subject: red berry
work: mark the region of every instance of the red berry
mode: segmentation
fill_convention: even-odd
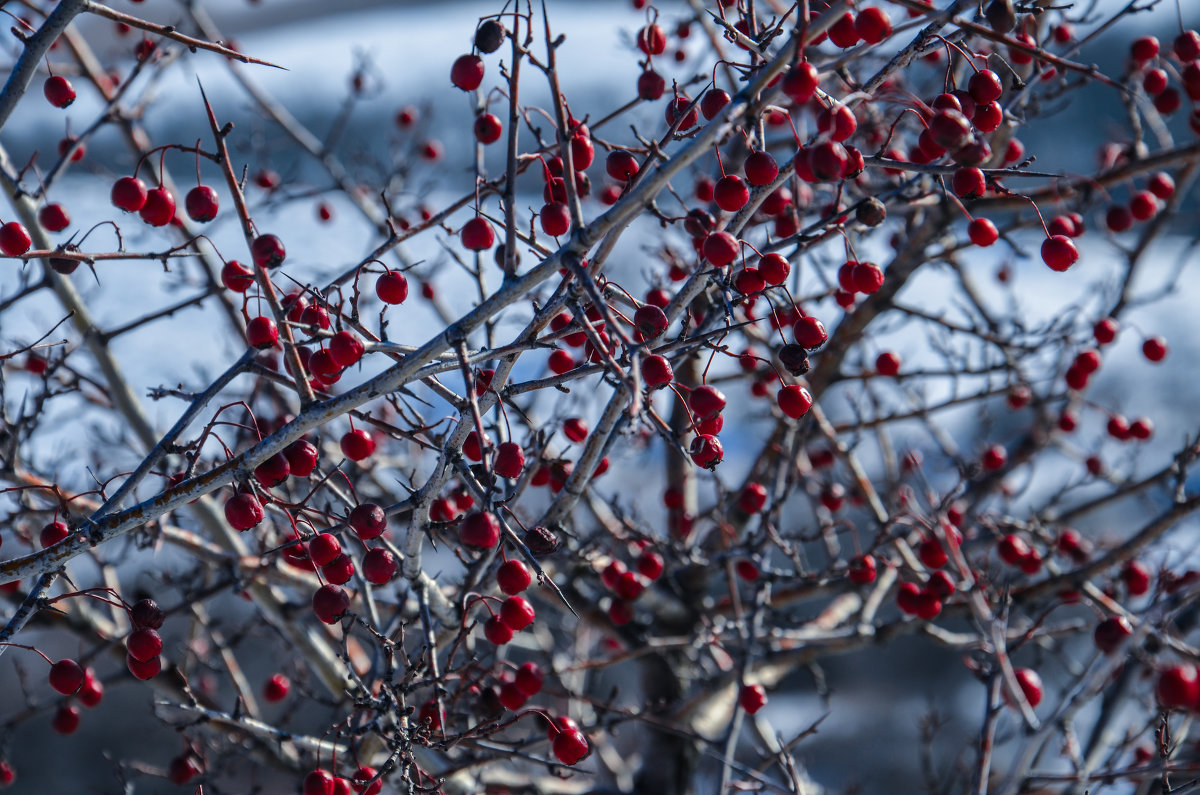
[[[261,268],[274,268],[281,264],[286,256],[286,250],[280,239],[275,234],[265,234],[255,238],[251,245],[251,252],[254,263]]]
[[[778,176],[779,168],[775,158],[768,152],[759,150],[754,152],[747,157],[744,166],[747,181],[750,185],[758,187],[769,185]]]
[[[1155,36],[1142,36],[1135,40],[1131,44],[1131,55],[1134,60],[1140,62],[1145,62],[1150,60],[1158,55],[1160,47],[1159,42]]]
[[[63,695],[71,695],[78,691],[84,683],[85,673],[81,666],[75,661],[70,659],[64,659],[52,664],[48,677],[48,681],[54,690]]]
[[[396,574],[398,570],[398,563],[391,551],[381,546],[368,551],[364,557],[361,566],[364,578],[369,582],[375,585],[383,585],[390,581]]]
[[[495,234],[489,222],[483,218],[478,216],[466,222],[460,231],[460,237],[464,247],[473,251],[481,251],[490,249],[495,244]]]
[[[318,589],[314,594],[312,600],[312,608],[319,620],[327,624],[334,624],[349,609],[350,601],[348,594],[340,586],[328,584]]]
[[[806,388],[796,385],[786,385],[779,390],[777,396],[777,402],[782,412],[787,416],[793,419],[797,419],[805,415],[813,405],[813,398]]]
[[[518,595],[508,596],[501,605],[500,616],[504,623],[514,631],[519,631],[529,626],[535,620],[535,612],[531,604],[523,597]]]
[[[1155,687],[1155,694],[1158,701],[1165,709],[1192,710],[1200,696],[1200,683],[1195,666],[1191,664],[1183,664],[1165,668],[1159,672]]]
[[[1157,363],[1162,361],[1166,356],[1168,352],[1168,347],[1165,340],[1161,337],[1156,336],[1148,338],[1143,342],[1142,351],[1145,358],[1150,361]]]
[[[246,331],[248,343],[254,348],[263,349],[274,347],[278,344],[279,337],[277,325],[270,317],[260,316],[251,320],[247,325]]]
[[[61,704],[56,711],[51,723],[52,729],[57,733],[64,735],[69,735],[74,733],[78,728],[80,721],[80,713],[77,707],[67,704]]]
[[[862,40],[869,44],[877,44],[892,35],[892,25],[886,12],[878,7],[870,7],[859,12],[854,22],[854,30]]]
[[[700,109],[705,119],[710,121],[718,115],[731,100],[729,94],[723,90],[718,88],[712,88],[707,91],[701,99]]]
[[[0,251],[9,256],[21,256],[31,249],[32,242],[31,236],[24,226],[18,222],[12,221],[0,226]]]
[[[462,521],[460,527],[460,540],[464,545],[486,549],[494,547],[499,543],[501,532],[500,524],[494,514],[487,512],[474,512],[466,516]]]
[[[146,186],[141,180],[133,176],[118,179],[111,191],[111,202],[117,207],[128,212],[139,212],[147,202],[148,192]]]
[[[819,84],[819,74],[816,68],[810,63],[806,61],[802,61],[793,65],[783,79],[782,88],[785,94],[798,104],[805,103],[813,97]]]
[[[126,639],[126,645],[129,656],[140,662],[145,662],[161,654],[163,647],[163,642],[157,630],[146,627],[141,627],[133,631]]]
[[[40,532],[39,539],[40,547],[47,548],[56,544],[68,537],[70,533],[69,527],[64,523],[60,521],[54,521],[44,526]]]
[[[1078,251],[1070,239],[1062,235],[1054,235],[1046,238],[1043,242],[1041,248],[1041,255],[1044,262],[1053,270],[1061,272],[1070,268],[1078,260]]]
[[[665,79],[659,74],[652,69],[647,69],[639,75],[637,82],[637,93],[640,99],[648,101],[652,101],[660,99],[663,95],[665,91],[666,85]]]
[[[387,529],[387,514],[381,506],[372,502],[364,502],[352,509],[348,518],[348,523],[358,537],[363,540],[368,540],[376,538],[384,534]]]
[[[705,238],[701,251],[704,257],[714,266],[721,267],[729,264],[737,257],[739,250],[739,244],[736,238],[726,232],[715,232],[710,234]]]
[[[230,498],[224,505],[224,513],[227,520],[233,528],[243,532],[252,528],[261,522],[265,517],[265,510],[255,495],[250,493],[241,493]]]
[[[1001,468],[1005,465],[1007,458],[1007,452],[1001,445],[991,445],[984,453],[981,462],[984,469],[990,471],[994,471]]]
[[[455,60],[451,70],[451,80],[454,85],[464,91],[472,91],[478,88],[484,78],[484,63],[479,56],[471,54],[464,54]]]
[[[1149,569],[1139,561],[1129,561],[1122,568],[1120,576],[1130,596],[1140,596],[1148,592],[1150,588],[1151,576]]]
[[[651,24],[643,27],[638,31],[636,42],[639,49],[647,55],[660,55],[666,50],[666,35],[662,27],[656,24]]]
[[[1182,32],[1174,39],[1172,47],[1174,53],[1179,60],[1184,63],[1195,61],[1200,57],[1200,33],[1190,29]]]
[[[266,702],[271,703],[277,703],[285,699],[288,694],[290,687],[290,682],[287,677],[282,674],[274,674],[264,683],[263,690],[263,697]]]
[[[65,208],[60,203],[48,203],[39,209],[38,218],[39,224],[49,232],[58,232],[70,225],[70,218]],[[2,238],[0,238],[0,247],[3,247]],[[0,235],[3,235],[2,229]]]
[[[877,567],[876,562],[873,556],[869,554],[857,556],[850,561],[848,568],[848,576],[852,583],[861,585],[873,582],[876,578]]]
[[[1132,628],[1128,620],[1123,616],[1111,616],[1103,621],[1095,628],[1093,636],[1095,644],[1100,651],[1108,655],[1116,653],[1128,637],[1132,635]]]
[[[308,543],[308,549],[309,558],[318,567],[325,567],[343,553],[338,537],[328,533],[320,533]]]
[[[587,756],[589,752],[588,742],[582,733],[578,731],[560,731],[553,741],[552,749],[556,758],[565,765],[574,765]]]
[[[766,692],[762,685],[758,684],[744,685],[740,690],[738,699],[740,707],[748,714],[752,715],[756,713],[766,704],[767,700]]]
[[[714,194],[715,201],[720,208],[728,212],[736,212],[749,202],[749,189],[740,177],[733,175],[722,177],[716,184]]]
[[[303,780],[303,795],[333,795],[334,791],[334,776],[325,770],[317,769],[309,772]]]
[[[984,69],[976,72],[970,79],[968,83],[968,90],[974,100],[977,104],[982,105],[998,100],[1003,93],[1003,85],[998,74],[988,69]]]
[[[288,461],[291,474],[303,478],[309,476],[315,468],[318,457],[318,451],[314,444],[302,439],[294,442],[284,450],[284,454]]]
[[[648,580],[652,582],[658,579],[661,575],[664,569],[664,560],[660,554],[649,551],[645,551],[638,557],[637,564],[638,572]]]
[[[691,442],[689,453],[693,463],[702,468],[713,469],[723,461],[723,446],[717,436],[706,434],[698,434]]]
[[[1031,707],[1037,707],[1043,699],[1043,686],[1039,675],[1034,670],[1027,668],[1021,668],[1013,672],[1025,699]]]
[[[376,293],[380,300],[387,304],[394,305],[402,304],[408,296],[409,290],[407,280],[401,272],[389,271],[381,275],[376,282]]]
[[[145,202],[139,211],[141,218],[147,223],[153,226],[164,226],[170,223],[174,219],[176,206],[174,197],[166,188],[162,186],[148,190]]]
[[[876,370],[880,375],[892,377],[897,375],[900,369],[901,363],[900,357],[893,352],[883,352],[877,357],[875,365]]]
[[[76,100],[76,93],[72,85],[65,77],[57,75],[46,78],[43,87],[44,95],[51,104],[58,108],[66,108]]]
[[[503,130],[501,122],[495,115],[488,113],[482,113],[476,117],[473,127],[474,135],[477,141],[484,144],[490,144],[496,141],[501,137]]]
[[[246,266],[235,260],[231,260],[222,267],[221,277],[223,285],[232,292],[243,293],[249,290],[254,285],[254,275]]]
[[[688,398],[688,405],[694,415],[699,419],[711,418],[721,412],[725,407],[727,402],[723,392],[709,385],[701,385],[692,390]]]
[[[188,215],[194,221],[204,223],[213,220],[217,215],[219,208],[219,200],[218,195],[214,189],[208,186],[199,185],[190,190],[185,197],[185,208]]]
[[[497,572],[497,582],[502,592],[509,595],[515,595],[529,587],[532,582],[532,576],[525,564],[517,560],[509,560],[500,566]]]
[[[363,429],[353,429],[344,434],[340,441],[341,450],[346,457],[354,461],[361,461],[371,456],[375,450],[376,444],[373,438]]]
[[[161,671],[162,666],[161,657],[154,657],[146,661],[138,661],[128,655],[126,657],[126,664],[129,671],[138,679],[144,681],[154,677]]]
[[[511,641],[513,634],[513,630],[497,615],[493,615],[484,622],[484,633],[488,640],[496,645],[503,645]]]
[[[975,218],[968,224],[968,235],[973,244],[982,247],[986,247],[992,245],[999,237],[998,231],[993,223],[989,219],[983,218]]]
[[[793,327],[793,333],[797,344],[810,350],[814,350],[822,346],[828,338],[828,334],[822,322],[813,316],[805,316],[798,320]]]

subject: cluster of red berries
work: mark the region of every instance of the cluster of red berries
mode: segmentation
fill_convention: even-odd
[[[600,572],[600,580],[612,595],[607,612],[614,625],[621,626],[629,623],[634,618],[634,603],[646,589],[648,585],[658,580],[664,571],[664,559],[660,554],[651,549],[648,542],[641,542],[636,545],[637,553],[632,569],[619,559],[611,559]]]
[[[128,610],[133,629],[126,639],[126,664],[130,672],[138,679],[146,680],[151,678],[161,671],[161,654],[163,647],[163,641],[158,631],[164,623],[165,614],[152,599],[146,598],[137,602]]]

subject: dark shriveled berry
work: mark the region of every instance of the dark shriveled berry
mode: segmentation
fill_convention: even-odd
[[[476,48],[483,53],[492,53],[499,49],[503,42],[507,31],[502,24],[492,18],[482,22],[476,30],[474,42]]]

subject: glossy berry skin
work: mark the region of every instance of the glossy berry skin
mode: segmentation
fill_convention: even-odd
[[[571,731],[562,731],[554,738],[552,746],[553,752],[556,758],[565,765],[575,765],[588,755],[589,747],[586,739],[581,732],[575,730]]]
[[[501,137],[503,130],[501,122],[495,115],[488,113],[483,113],[476,117],[473,127],[473,130],[476,140],[485,145],[493,143]]]
[[[146,661],[138,661],[127,654],[126,659],[127,668],[134,677],[140,680],[145,681],[155,676],[160,672],[162,667],[161,658],[156,656]]]
[[[31,249],[32,242],[30,235],[23,225],[15,221],[11,221],[0,226],[0,251],[9,256],[21,256]]]
[[[460,231],[460,238],[464,247],[473,251],[481,251],[491,249],[495,242],[495,234],[489,222],[481,217],[476,217],[466,222]]]
[[[348,523],[361,540],[371,540],[384,534],[387,529],[387,518],[386,513],[380,505],[372,502],[364,502],[352,509],[348,518]]]
[[[149,190],[145,202],[138,213],[144,221],[152,226],[164,226],[172,222],[175,216],[176,205],[174,196],[164,187],[160,186]]]
[[[1051,235],[1043,242],[1041,248],[1041,256],[1046,265],[1053,270],[1060,272],[1068,270],[1078,259],[1078,252],[1073,242],[1064,235]]]
[[[129,656],[140,662],[146,662],[162,653],[163,643],[160,634],[155,630],[147,627],[143,627],[134,630],[126,639],[126,646]]]
[[[390,550],[381,547],[368,550],[362,561],[362,570],[364,578],[369,582],[375,585],[383,585],[389,582],[396,574],[398,570],[398,563]]]
[[[806,316],[797,321],[793,327],[793,333],[797,344],[809,350],[814,350],[824,345],[828,338],[828,334],[822,322],[813,316]]]
[[[302,785],[302,791],[303,795],[333,795],[334,791],[334,776],[325,770],[317,769],[311,771],[304,777]]]
[[[156,630],[163,626],[165,619],[164,613],[154,600],[145,597],[134,604],[130,612],[130,619],[135,627],[143,627]]]
[[[71,695],[75,693],[83,686],[85,679],[85,673],[83,669],[76,661],[69,659],[63,659],[53,664],[49,670],[48,681],[54,690],[63,695]]]
[[[363,429],[354,429],[344,434],[340,441],[340,447],[344,455],[349,459],[355,461],[361,461],[369,457],[373,454],[376,445],[374,439]]]
[[[246,293],[254,284],[254,277],[253,272],[237,260],[231,260],[223,266],[221,273],[222,284],[229,290],[236,293]]]
[[[1155,687],[1155,695],[1159,704],[1166,709],[1188,710],[1193,708],[1200,697],[1200,680],[1194,665],[1185,663],[1164,668],[1159,672]]]
[[[731,99],[728,93],[721,89],[717,88],[712,88],[707,91],[701,99],[701,112],[705,119],[710,121],[718,115],[724,107],[728,105]]]
[[[318,450],[312,443],[301,439],[294,442],[283,451],[289,463],[291,474],[297,477],[306,478],[312,473],[316,466],[318,459]]]
[[[459,532],[460,540],[464,545],[484,549],[490,549],[499,543],[501,532],[500,524],[495,515],[489,512],[475,512],[465,516],[460,525]]]
[[[275,323],[270,317],[260,316],[252,319],[246,327],[247,340],[250,346],[259,349],[265,349],[274,347],[278,344],[279,338],[278,329]]]
[[[727,400],[724,394],[719,390],[709,385],[701,385],[692,390],[688,397],[688,405],[696,419],[706,419],[717,415],[726,407]]]
[[[995,243],[999,237],[999,233],[993,222],[985,218],[975,218],[968,225],[968,235],[972,243],[981,247],[988,247]]]
[[[892,377],[896,376],[899,372],[901,365],[901,361],[899,356],[893,352],[882,352],[877,358],[875,364],[876,372],[883,376]]]
[[[744,166],[747,181],[751,186],[760,187],[768,185],[778,176],[779,168],[775,158],[768,152],[759,150],[754,152],[747,157]]]
[[[279,266],[286,257],[286,250],[281,240],[275,234],[263,234],[252,240],[251,249],[252,258],[255,265],[261,268],[273,268]]]
[[[707,235],[701,248],[701,253],[711,264],[717,267],[722,267],[731,263],[737,256],[739,252],[739,245],[737,239],[727,232],[715,232]]]
[[[194,221],[202,223],[207,223],[215,218],[219,209],[219,197],[215,190],[208,186],[199,185],[189,190],[185,198],[185,209],[189,217]]]
[[[787,416],[793,419],[797,419],[807,414],[813,404],[813,398],[807,389],[798,385],[786,385],[780,389],[777,395],[777,402],[782,412]]]
[[[698,434],[691,442],[689,453],[693,463],[702,468],[713,469],[723,461],[723,446],[716,436],[709,434]]]
[[[482,82],[484,75],[484,63],[480,57],[472,54],[465,54],[456,59],[451,69],[451,83],[463,91],[474,91]]]
[[[854,24],[854,30],[863,41],[869,44],[877,44],[892,35],[892,26],[886,11],[876,7],[870,7],[861,11],[855,19]]]
[[[234,529],[245,532],[258,524],[265,518],[265,511],[256,496],[247,492],[233,496],[224,504],[224,513],[227,520]]]
[[[43,85],[44,95],[51,105],[58,108],[66,108],[76,100],[76,93],[72,85],[64,76],[55,75],[46,79]]]
[[[500,590],[507,595],[515,595],[527,589],[532,584],[532,576],[525,564],[518,560],[509,560],[502,564],[497,571],[496,579]]]
[[[542,690],[544,679],[544,673],[536,663],[526,661],[518,670],[514,682],[517,688],[528,698],[536,695]]]
[[[512,640],[513,634],[513,630],[497,615],[493,615],[485,621],[483,626],[485,637],[491,642],[496,645],[503,645]]]
[[[716,184],[714,192],[714,200],[719,207],[727,212],[737,212],[749,202],[749,189],[741,178],[735,175],[730,175],[722,178]]]
[[[500,616],[504,623],[514,631],[518,631],[524,629],[534,622],[535,616],[534,608],[523,596],[513,595],[504,600],[500,609]]]
[[[111,202],[117,207],[127,212],[139,212],[146,203],[148,194],[147,186],[137,177],[130,176],[118,179],[111,190]]]
[[[318,619],[327,624],[332,624],[337,622],[341,615],[349,609],[350,602],[348,594],[340,587],[336,585],[324,585],[315,592],[312,599],[312,608]]]
[[[400,272],[390,271],[381,275],[376,282],[376,293],[380,300],[389,305],[398,305],[403,303],[409,295],[409,288],[407,280]]]
[[[318,567],[325,567],[343,553],[341,543],[337,537],[328,533],[320,533],[308,543],[309,559]]]

